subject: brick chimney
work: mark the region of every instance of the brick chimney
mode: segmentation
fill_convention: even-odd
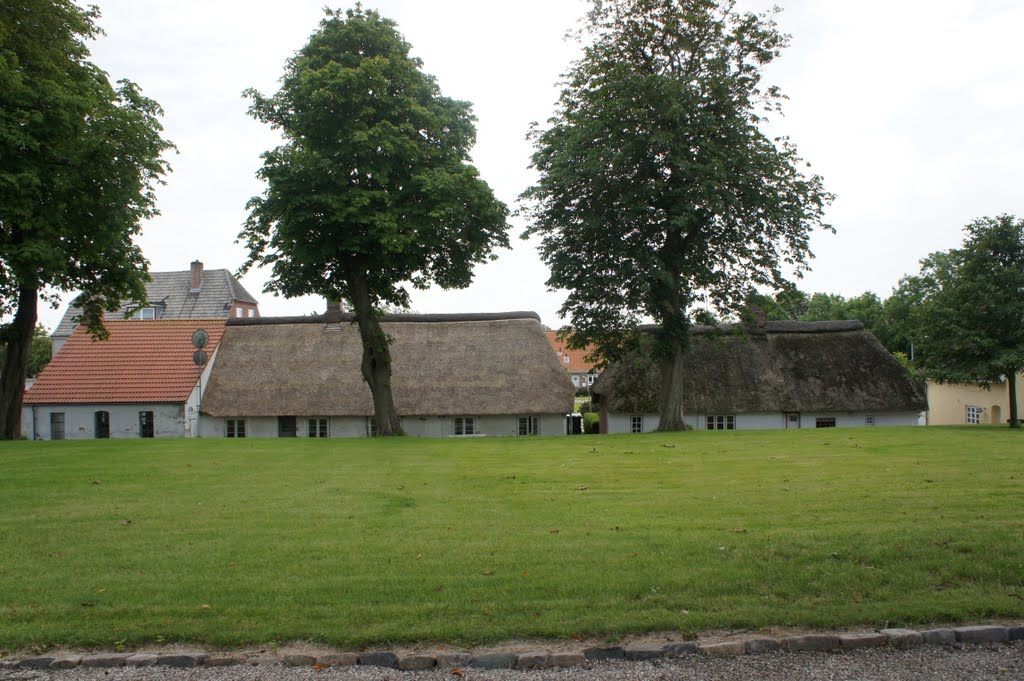
[[[191,262],[189,286],[190,290],[190,293],[198,293],[202,284],[204,267],[202,262],[198,260]]]

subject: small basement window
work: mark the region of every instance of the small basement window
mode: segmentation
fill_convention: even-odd
[[[816,426],[814,427],[819,428],[836,427],[836,421],[835,417],[818,417],[815,422]]]
[[[875,424],[875,419],[873,415],[866,415],[865,418],[865,426],[874,426]]]

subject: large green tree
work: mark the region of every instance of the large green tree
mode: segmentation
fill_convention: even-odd
[[[82,319],[96,335],[103,336],[102,312],[117,309],[123,299],[145,301],[146,261],[132,239],[140,230],[140,221],[156,213],[153,186],[169,168],[161,156],[171,145],[161,137],[159,105],[143,96],[133,83],[121,80],[115,89],[101,69],[89,62],[85,41],[98,35],[96,8],[83,9],[70,0],[5,0],[0,5],[0,314],[14,316],[3,330],[6,348],[0,392],[0,435],[7,438],[20,437],[21,403],[40,296],[53,300],[57,292],[79,290]]]
[[[941,382],[990,384],[1007,380],[1009,393],[1010,425],[1017,428],[1019,415],[1015,378],[1024,368],[1024,221],[1008,214],[992,218],[980,218],[965,227],[965,238],[961,248],[931,254],[922,261],[920,274],[903,278],[893,297],[906,314],[906,324],[914,344],[916,365],[929,377]]]
[[[273,273],[265,290],[289,297],[311,294],[349,301],[363,344],[362,374],[372,393],[378,431],[385,435],[402,432],[392,397],[390,341],[378,322],[383,306],[408,307],[408,286],[424,288],[433,283],[445,288],[462,288],[471,283],[474,264],[486,261],[496,247],[508,245],[506,211],[470,162],[469,152],[475,141],[475,121],[468,103],[443,97],[434,78],[424,73],[393,22],[359,6],[344,13],[330,10],[308,42],[287,64],[279,92],[269,97],[249,89],[250,115],[280,131],[285,143],[264,153],[259,175],[266,183],[266,191],[249,202],[250,215],[240,236],[250,250],[245,267],[270,264]]]
[[[817,175],[806,175],[795,147],[785,138],[770,138],[760,128],[764,116],[777,110],[783,97],[776,87],[761,87],[762,69],[778,56],[787,41],[770,17],[736,12],[732,3],[709,0],[595,0],[587,20],[585,53],[567,73],[557,112],[545,129],[534,129],[532,164],[541,177],[523,196],[532,222],[526,234],[541,235],[541,253],[551,272],[549,286],[569,291],[561,312],[571,319],[574,347],[596,344],[602,357],[615,360],[629,347],[645,317],[661,327],[654,342],[662,369],[661,430],[684,429],[681,372],[695,305],[727,314],[739,312],[753,287],[784,288],[789,272],[799,273],[808,266],[810,233],[822,224],[823,210],[831,198]]]

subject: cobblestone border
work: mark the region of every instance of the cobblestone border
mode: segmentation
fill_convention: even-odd
[[[615,660],[641,661],[700,654],[733,656],[781,653],[847,651],[860,648],[885,646],[907,647],[927,644],[953,646],[966,643],[1006,643],[1024,640],[1024,626],[979,625],[925,630],[901,629],[884,629],[873,632],[795,635],[779,638],[758,637],[705,643],[695,642],[592,647],[573,652],[551,653],[541,650],[512,653],[474,653],[467,652],[399,655],[388,651],[356,653],[330,653],[317,656],[301,654],[250,656],[203,652],[164,654],[142,653],[105,653],[0,659],[0,670],[19,669],[72,669],[80,667],[99,667],[103,668],[163,666],[177,668],[280,664],[285,666],[322,668],[358,665],[407,670],[449,669],[459,667],[486,669],[544,669],[580,666],[592,661]]]

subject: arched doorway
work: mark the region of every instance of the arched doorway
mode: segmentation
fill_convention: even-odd
[[[994,405],[990,408],[991,418],[991,423],[994,425],[1000,424],[1002,420],[1001,417],[1001,409],[999,405]]]

